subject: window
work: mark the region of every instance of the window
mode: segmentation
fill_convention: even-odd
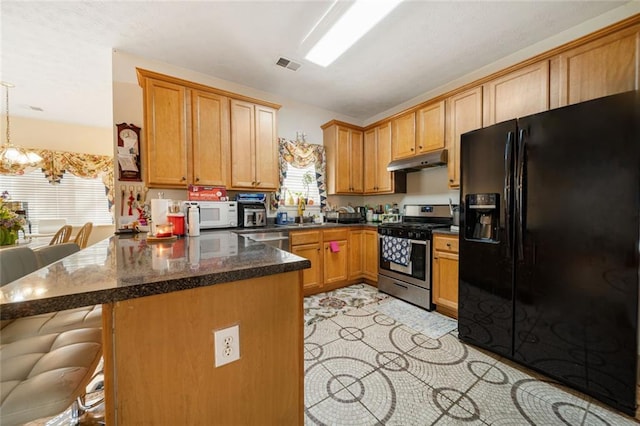
[[[312,164],[304,168],[298,168],[288,164],[286,176],[282,185],[280,196],[286,206],[293,205],[299,196],[307,197],[307,187],[308,189],[308,198],[313,201],[307,204],[312,205],[320,206],[320,196],[316,176],[315,166]]]
[[[49,183],[41,170],[38,169],[20,176],[0,175],[0,192],[8,191],[12,201],[28,202],[28,216],[32,233],[38,233],[37,224],[40,219],[65,218],[67,224],[78,226],[90,221],[95,225],[105,225],[112,224],[113,220],[109,210],[105,187],[101,178],[91,179],[85,179],[66,173],[59,184],[53,185]]]

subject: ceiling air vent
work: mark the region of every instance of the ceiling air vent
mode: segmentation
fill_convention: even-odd
[[[276,63],[278,65],[284,68],[290,69],[291,70],[296,71],[300,68],[301,64],[292,61],[283,57],[280,57]]]

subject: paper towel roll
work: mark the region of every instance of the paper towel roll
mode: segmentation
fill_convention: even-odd
[[[155,236],[156,232],[155,225],[167,223],[167,219],[169,203],[170,200],[166,199],[151,199],[151,206],[152,234]]]

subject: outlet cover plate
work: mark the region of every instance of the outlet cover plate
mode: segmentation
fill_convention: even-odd
[[[215,367],[219,367],[237,360],[240,358],[239,325],[236,325],[226,328],[213,331],[214,335],[214,357]]]

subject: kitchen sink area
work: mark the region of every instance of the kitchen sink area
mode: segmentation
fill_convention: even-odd
[[[284,231],[268,232],[261,232],[241,234],[241,236],[250,240],[263,243],[278,248],[282,250],[289,251],[289,231]]]

